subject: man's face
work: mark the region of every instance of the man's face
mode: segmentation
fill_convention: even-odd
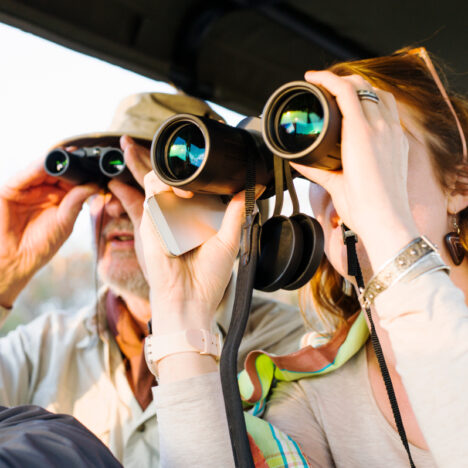
[[[134,243],[134,227],[118,198],[109,193],[94,196],[90,202],[91,219],[97,257],[98,273],[100,280],[118,294],[124,296],[129,293],[145,299],[149,297],[149,289],[136,255]]]

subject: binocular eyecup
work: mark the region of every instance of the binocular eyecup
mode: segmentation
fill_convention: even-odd
[[[73,151],[68,151],[58,148],[53,150],[46,155],[44,166],[47,173],[53,176],[61,178],[77,185],[92,182],[96,183],[102,187],[106,187],[109,180],[116,179],[127,184],[138,186],[133,176],[126,166],[123,153],[119,148],[109,147],[92,147],[90,148],[83,148]]]

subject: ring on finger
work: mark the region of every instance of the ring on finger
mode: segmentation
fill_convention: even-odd
[[[359,100],[367,100],[378,104],[380,100],[377,94],[374,92],[370,90],[364,89],[360,89],[356,91],[356,92],[358,96]]]

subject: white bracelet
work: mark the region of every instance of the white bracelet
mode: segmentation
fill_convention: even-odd
[[[219,334],[214,334],[204,329],[188,329],[177,333],[162,335],[149,335],[145,340],[144,346],[145,354],[145,358],[150,371],[158,378],[157,364],[160,360],[170,355],[186,352],[197,352],[203,355],[210,355],[218,360],[221,354],[221,338]]]
[[[359,297],[361,305],[365,308],[370,307],[378,295],[410,273],[417,268],[417,276],[429,271],[440,270],[450,271],[450,269],[443,261],[437,251],[437,249],[425,236],[421,236],[412,241],[402,249],[392,258],[384,264],[380,270],[373,276]]]

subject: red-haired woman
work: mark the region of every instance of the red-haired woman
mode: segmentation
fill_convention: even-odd
[[[302,294],[328,326],[336,329],[360,309],[358,294],[345,285],[355,279],[348,276],[346,252],[340,224],[344,223],[358,235],[357,251],[367,289],[363,300],[369,304],[393,386],[415,466],[463,466],[467,464],[468,362],[468,264],[462,257],[468,246],[468,201],[466,135],[468,127],[468,101],[454,94],[445,95],[424,50],[403,50],[389,56],[335,65],[327,71],[306,72],[306,81],[324,87],[335,97],[342,114],[342,171],[328,171],[297,165],[293,167],[311,180],[310,199],[315,216],[324,228],[326,257],[314,279]],[[408,466],[408,457],[400,440],[375,353],[369,339],[340,369],[319,377],[277,384],[266,408],[265,419],[297,441],[311,466]],[[142,220],[141,232],[153,307],[153,331],[159,335],[172,335],[186,329],[210,329],[213,314],[226,286],[238,249],[240,227],[244,206],[241,193],[232,200],[220,232],[196,251],[175,259],[164,256],[146,214]],[[233,465],[216,360],[210,356],[189,352],[168,355],[158,362],[159,386],[155,391],[160,426],[162,466],[182,466],[225,467]],[[147,195],[167,189],[151,173],[146,180]],[[434,252],[425,235],[438,249]]]

